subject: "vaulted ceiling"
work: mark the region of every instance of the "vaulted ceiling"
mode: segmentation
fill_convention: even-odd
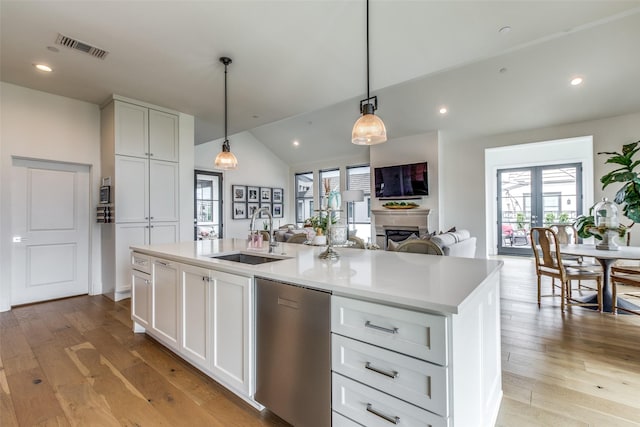
[[[353,156],[367,148],[350,145],[350,130],[358,115],[359,100],[365,97],[365,0],[212,1],[0,1],[0,77],[2,81],[98,104],[114,93],[181,111],[196,116],[196,144],[223,137],[223,66],[217,58],[229,55],[234,61],[229,67],[229,135],[247,130],[290,164],[327,156]],[[640,1],[434,1],[370,0],[371,92],[379,97],[379,114],[385,121],[390,139],[441,129],[481,134],[501,133],[640,111]],[[103,60],[55,43],[59,33],[109,52]],[[54,71],[45,75],[32,66],[41,62],[50,65]],[[584,84],[574,87],[568,83],[576,75],[584,78]],[[448,108],[446,116],[437,112],[442,105]]]

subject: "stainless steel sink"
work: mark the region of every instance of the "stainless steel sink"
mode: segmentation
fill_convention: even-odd
[[[232,254],[216,256],[212,256],[211,258],[237,262],[245,264],[257,265],[271,262],[283,260],[285,258],[279,258],[271,257],[260,255],[254,255],[242,253],[236,253]]]

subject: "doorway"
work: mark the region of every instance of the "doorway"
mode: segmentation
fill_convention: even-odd
[[[17,158],[13,158],[11,172],[11,216],[12,232],[11,305],[18,305],[89,293],[90,193],[90,166],[83,165]]]
[[[222,179],[222,173],[198,170],[194,172],[195,181],[194,186],[195,190],[194,205],[194,240],[200,240],[223,238],[222,208]]]
[[[582,163],[561,164],[505,169],[498,169],[497,188],[498,200],[497,207],[498,217],[497,238],[499,255],[532,255],[529,230],[534,227],[573,223],[576,217],[582,214]]]

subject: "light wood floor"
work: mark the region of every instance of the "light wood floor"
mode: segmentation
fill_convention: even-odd
[[[105,298],[85,296],[17,308],[0,315],[0,426],[200,426],[287,426],[284,422],[268,412],[261,414],[144,335],[132,335],[128,301],[114,303]],[[640,426],[640,316],[613,316],[576,307],[561,314],[557,297],[543,299],[543,307],[538,310],[532,263],[527,259],[505,258],[502,286],[502,358],[504,396],[497,425],[513,427],[542,426]]]

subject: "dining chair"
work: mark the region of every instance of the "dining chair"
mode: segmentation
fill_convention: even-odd
[[[638,315],[640,315],[640,309],[635,310],[620,306],[618,302],[618,297],[623,296],[636,299],[639,304],[640,302],[640,290],[627,289],[618,287],[621,285],[631,288],[640,288],[640,267],[613,266],[611,270],[610,281],[612,292],[612,313],[617,315],[619,310]]]
[[[429,240],[423,239],[411,239],[403,242],[396,247],[396,252],[404,252],[419,253],[433,255],[444,255],[443,251],[438,245],[433,242]]]
[[[549,226],[556,234],[558,242],[562,245],[571,244],[578,244],[578,232],[574,225],[570,223],[550,224]],[[569,255],[563,255],[563,264],[568,267],[575,267],[584,270],[588,269],[595,271],[601,271],[601,265],[591,258],[587,259],[581,256]],[[597,291],[593,286],[583,285],[581,280],[578,280],[578,285],[577,290],[580,291],[583,287],[593,291]]]
[[[306,234],[307,233],[298,233],[293,235],[285,242],[287,243],[291,243],[302,244],[306,242],[308,238]]]
[[[347,246],[348,248],[365,249],[365,245],[364,240],[356,236],[349,236],[348,241],[353,242],[350,246]]]
[[[601,271],[585,270],[579,268],[566,266],[564,265],[560,251],[560,244],[556,233],[551,228],[535,227],[530,230],[530,237],[535,260],[535,264],[537,279],[537,298],[538,306],[541,307],[541,297],[546,296],[555,296],[555,288],[559,286],[561,295],[561,310],[564,311],[566,306],[595,306],[602,312],[602,284],[603,274]],[[596,281],[597,303],[584,303],[572,298],[571,280],[591,280]],[[541,288],[542,276],[550,277],[552,280],[552,295],[542,295]],[[560,285],[556,284],[554,279],[559,279]]]

